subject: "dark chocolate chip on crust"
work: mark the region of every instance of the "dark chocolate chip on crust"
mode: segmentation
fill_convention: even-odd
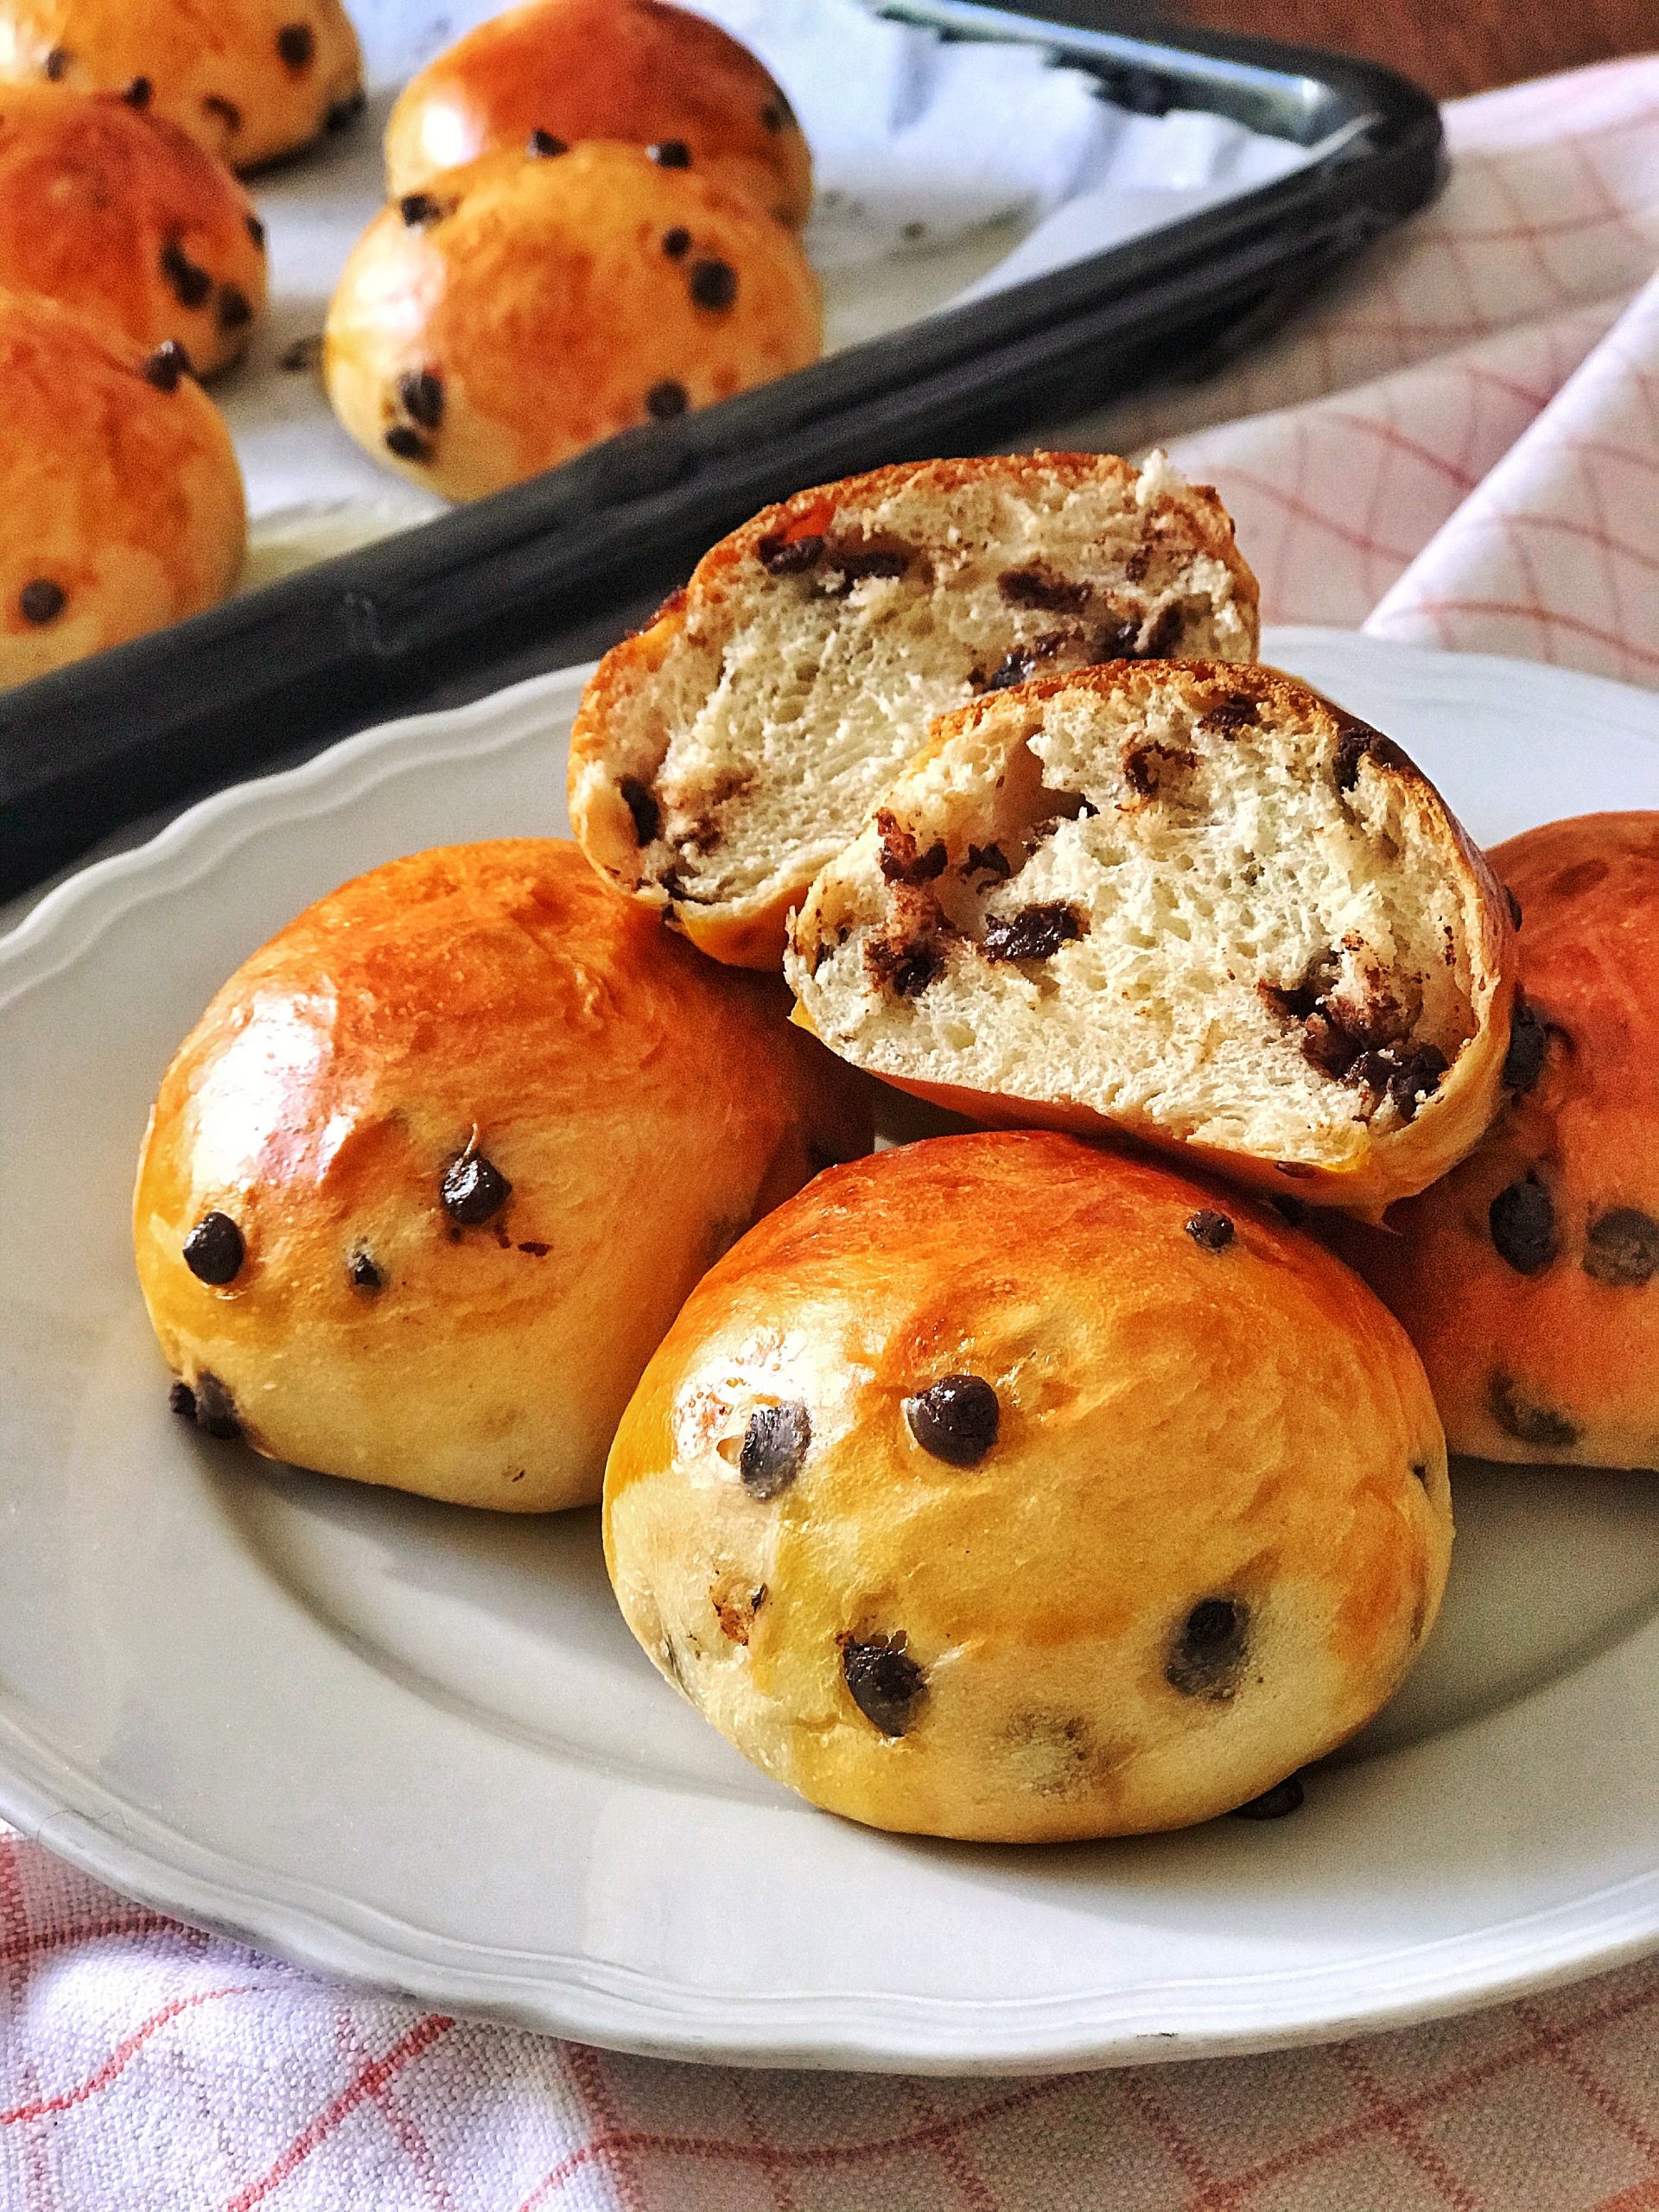
[[[993,1385],[972,1373],[949,1374],[904,1402],[905,1420],[916,1442],[931,1456],[953,1465],[965,1468],[978,1465],[995,1446],[1000,1428],[1000,1402]]]
[[[747,1422],[738,1465],[744,1487],[757,1498],[766,1502],[780,1495],[793,1484],[800,1471],[811,1441],[810,1419],[805,1404],[797,1402],[755,1408]]]
[[[445,393],[442,378],[429,367],[405,372],[397,379],[397,397],[412,421],[427,431],[435,431],[441,427],[444,416]]]
[[[1235,1241],[1236,1231],[1234,1223],[1223,1213],[1209,1209],[1201,1209],[1192,1215],[1184,1224],[1185,1233],[1202,1249],[1211,1253],[1221,1253]]]
[[[685,413],[689,404],[689,395],[684,385],[675,379],[662,379],[652,385],[646,392],[645,404],[648,415],[655,420],[664,421],[672,419]]]
[[[46,55],[43,65],[43,72],[48,80],[54,82],[60,81],[66,74],[69,65],[70,56],[67,48],[54,46]]]
[[[738,293],[738,275],[728,262],[713,257],[696,259],[690,265],[687,284],[693,302],[698,306],[711,312],[723,312],[733,307]]]
[[[220,329],[228,332],[245,326],[252,320],[253,309],[245,294],[237,286],[229,283],[219,286],[216,305],[216,316]]]
[[[360,1250],[353,1255],[348,1266],[349,1279],[353,1287],[370,1294],[378,1293],[384,1286],[384,1277],[380,1269],[369,1253]]]
[[[222,1211],[210,1210],[198,1221],[183,1243],[182,1255],[192,1274],[205,1283],[219,1287],[229,1284],[239,1273],[245,1259],[245,1242],[238,1224]]]
[[[1087,931],[1087,919],[1063,901],[1030,905],[1012,916],[995,916],[988,920],[983,944],[984,955],[994,962],[1044,961],[1052,957],[1063,944],[1080,938]]]
[[[852,1700],[862,1714],[883,1734],[893,1738],[903,1736],[912,1722],[925,1690],[925,1672],[907,1651],[906,1632],[861,1641],[848,1631],[839,1637],[843,1678]]]
[[[315,33],[308,24],[298,22],[282,25],[276,35],[276,46],[280,58],[289,69],[296,73],[308,68],[315,59]]]
[[[479,1226],[491,1220],[505,1203],[512,1190],[512,1182],[486,1158],[470,1144],[444,1174],[440,1188],[441,1202],[451,1220],[464,1227]]]
[[[677,260],[683,258],[690,248],[692,241],[690,230],[680,226],[674,226],[664,233],[661,241],[662,251],[669,259]]]
[[[177,1416],[194,1421],[196,1409],[195,1394],[189,1385],[181,1379],[175,1379],[169,1387],[168,1396],[169,1409]]]
[[[402,196],[397,204],[403,222],[409,227],[424,226],[438,220],[445,212],[441,203],[429,194],[417,191]]]
[[[359,86],[328,108],[325,118],[325,127],[331,131],[336,131],[346,127],[363,113],[366,104],[365,90]]]
[[[1565,1452],[1577,1444],[1580,1433],[1577,1424],[1566,1414],[1531,1397],[1506,1370],[1495,1369],[1488,1386],[1488,1407],[1496,1423],[1505,1433],[1535,1448]]]
[[[638,846],[643,849],[655,841],[661,834],[661,810],[656,797],[645,783],[633,777],[624,777],[619,781],[618,791],[630,814]]]
[[[130,81],[121,96],[127,104],[141,110],[148,108],[153,98],[153,84],[148,77],[139,74]]]
[[[1411,764],[1397,745],[1369,726],[1357,721],[1348,721],[1343,728],[1336,747],[1334,770],[1337,788],[1342,793],[1350,792],[1356,787],[1362,762],[1369,758],[1377,767],[1397,772],[1408,769]]]
[[[684,141],[671,139],[650,144],[646,149],[649,158],[658,166],[667,168],[689,168],[692,163],[690,151]]]
[[[1522,929],[1523,918],[1522,904],[1513,889],[1506,884],[1503,887],[1512,925],[1517,932]]]
[[[180,305],[193,311],[205,304],[213,288],[210,272],[191,262],[178,238],[169,238],[163,244],[160,254],[160,268]]]
[[[556,158],[568,151],[568,143],[555,134],[543,129],[537,128],[531,132],[526,145],[526,154],[532,158]]]
[[[248,236],[256,247],[263,251],[266,244],[266,234],[264,224],[257,215],[250,213],[245,219]]]
[[[194,1387],[194,1416],[197,1426],[205,1433],[220,1440],[234,1439],[241,1433],[241,1426],[232,1394],[216,1376],[205,1371],[198,1376]]]
[[[763,537],[755,546],[755,556],[770,575],[781,576],[805,573],[816,564],[825,547],[823,535],[809,534],[791,537],[779,533]]]
[[[1093,596],[1090,585],[1068,580],[1039,564],[1003,571],[997,578],[998,594],[1006,604],[1021,608],[1073,613],[1083,612]]]
[[[1585,1273],[1595,1281],[1617,1287],[1640,1287],[1649,1282],[1659,1271],[1659,1221],[1637,1208],[1621,1207],[1604,1211],[1592,1219],[1587,1228],[1582,1265]]]
[[[765,129],[773,134],[781,132],[785,129],[788,118],[781,101],[771,100],[763,105],[760,110],[760,119]]]
[[[1232,1809],[1229,1816],[1254,1821],[1273,1821],[1285,1817],[1300,1809],[1305,1802],[1305,1788],[1300,1777],[1293,1775],[1257,1796]]]
[[[1549,1193],[1535,1173],[1529,1173],[1500,1190],[1489,1206],[1489,1226],[1493,1244],[1500,1257],[1517,1273],[1529,1276],[1542,1271],[1555,1258],[1559,1247],[1554,1205]]]
[[[1225,1597],[1211,1597],[1194,1605],[1176,1630],[1163,1671],[1167,1683],[1180,1694],[1222,1702],[1233,1694],[1248,1651],[1249,1610],[1240,1599]]]
[[[67,594],[62,586],[50,578],[35,578],[24,584],[18,595],[18,609],[27,621],[38,626],[52,622],[62,611],[67,602]]]
[[[424,461],[431,459],[432,448],[429,440],[410,424],[395,423],[384,433],[384,444],[396,455],[405,460]]]
[[[1510,1033],[1501,1078],[1505,1089],[1523,1093],[1534,1087],[1542,1071],[1547,1057],[1548,1033],[1546,1023],[1525,1000],[1518,1000],[1512,1016]]]
[[[235,103],[222,96],[209,94],[203,97],[200,103],[203,111],[222,121],[227,130],[233,134],[240,130],[242,121],[241,109]],[[264,245],[263,226],[259,226],[255,243]],[[257,222],[257,219],[250,217],[249,223],[251,234]]]

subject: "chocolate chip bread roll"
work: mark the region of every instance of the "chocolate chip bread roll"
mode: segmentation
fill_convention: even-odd
[[[354,31],[340,0],[211,0],[211,4],[183,5],[180,0],[0,0],[0,80],[21,83],[47,81],[82,90],[121,94],[181,127],[208,150],[240,170],[253,168],[306,146],[325,130],[351,121],[363,107],[362,59]]]
[[[796,238],[743,195],[633,147],[598,142],[527,156],[518,151],[488,156],[391,203],[371,225],[349,257],[328,313],[322,366],[330,399],[344,427],[371,453],[414,481],[454,499],[476,498],[544,470],[619,431],[667,421],[808,364],[821,350],[821,313],[817,282]]]
[[[0,684],[21,682],[194,613],[220,601],[234,585],[244,556],[245,515],[241,475],[229,434],[217,409],[186,372],[181,351],[170,342],[148,354],[118,332],[36,295],[0,291],[0,391],[3,391],[7,431],[0,444]]]
[[[1495,1460],[1659,1469],[1659,811],[1599,814],[1549,823],[1496,847],[1488,857],[1517,902],[1523,1000],[1503,1073],[1507,1104],[1480,1147],[1454,1173],[1420,1197],[1389,1210],[1386,1230],[1346,1235],[1342,1248],[1402,1321],[1422,1355],[1453,1449]]]
[[[606,1555],[623,1615],[656,1666],[752,1761],[817,1804],[879,1827],[987,1840],[1034,1841],[1173,1828],[1254,1802],[1367,1720],[1411,1667],[1437,1615],[1452,1538],[1444,1443],[1424,1374],[1403,1332],[1353,1274],[1264,1206],[1053,1134],[1000,1133],[922,1141],[828,1173],[753,1230],[697,1287],[645,1373],[613,1445],[605,1485]]]
[[[1391,1198],[1421,1188],[1474,1147],[1497,1109],[1514,985],[1515,942],[1502,891],[1436,791],[1395,746],[1294,680],[1269,670],[1199,663],[1108,666],[1040,680],[945,717],[856,838],[820,874],[793,924],[786,969],[805,1022],[844,1057],[903,1088],[991,1121],[1128,1133],[1186,1153],[1277,1194],[1376,1215]]]
[[[811,199],[811,160],[805,139],[781,90],[754,56],[712,22],[659,0],[533,0],[478,24],[412,79],[392,109],[385,139],[389,191],[394,198],[429,185],[436,175],[492,151],[599,139],[656,149],[658,159],[740,191],[792,227],[804,223]]]
[[[1188,486],[1160,454],[1139,470],[1113,455],[1040,453],[904,464],[817,488],[765,511],[713,549],[648,628],[607,653],[587,690],[573,732],[569,771],[570,817],[588,856],[619,885],[668,913],[702,950],[734,963],[773,968],[783,953],[785,919],[819,868],[845,845],[939,714],[1042,672],[1128,656],[1252,659],[1257,645],[1257,588],[1214,492]]]
[[[531,1512],[594,1502],[614,1424],[652,1351],[698,1275],[758,1215],[870,1141],[868,1106],[854,1078],[787,1024],[781,987],[723,974],[600,883],[569,843],[524,840],[442,849],[389,863],[322,899],[251,957],[220,991],[164,1077],[143,1148],[134,1206],[138,1274],[181,1412],[207,1431],[312,1469],[466,1504]]]
[[[0,84],[0,289],[41,293],[124,334],[148,353],[171,340],[196,374],[207,376],[241,356],[266,295],[264,232],[250,198],[222,164],[147,104],[111,94],[86,94],[48,84]]]

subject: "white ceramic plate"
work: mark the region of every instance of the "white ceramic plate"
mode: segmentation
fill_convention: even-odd
[[[1459,1470],[1460,1536],[1444,1621],[1408,1691],[1362,1743],[1313,1779],[1304,1812],[1276,1825],[1224,1821],[1167,1840],[1020,1851],[887,1839],[811,1811],[756,1774],[658,1679],[611,1608],[593,1515],[495,1519],[277,1469],[202,1440],[172,1416],[128,1256],[127,1190],[149,1100],[171,1051],[225,974],[304,902],[359,869],[433,842],[561,829],[562,748],[580,676],[561,675],[467,709],[369,732],[296,772],[216,796],[156,839],[60,887],[0,951],[0,1814],[121,1889],[311,1963],[457,2008],[641,2051],[751,2062],[950,2069],[1068,2067],[1262,2046],[1424,2017],[1614,1962],[1659,1942],[1659,1487],[1652,1478]],[[1659,699],[1572,674],[1308,631],[1280,632],[1268,650],[1402,739],[1485,840],[1564,812],[1659,803]]]

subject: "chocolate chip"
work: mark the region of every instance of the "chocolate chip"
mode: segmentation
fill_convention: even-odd
[[[341,130],[356,119],[364,111],[366,102],[365,91],[360,86],[328,107],[325,119],[326,128],[333,132]]]
[[[1362,722],[1349,721],[1343,728],[1336,747],[1334,770],[1336,785],[1339,792],[1347,793],[1356,787],[1361,763],[1369,758],[1377,768],[1395,772],[1408,771],[1411,765],[1403,753],[1392,741]]]
[[[190,363],[185,349],[175,340],[167,339],[146,358],[141,371],[147,381],[160,391],[171,392],[176,390],[183,376],[190,372]]]
[[[257,215],[251,213],[245,219],[246,231],[251,240],[257,249],[264,251],[266,242],[266,232],[264,225]]]
[[[774,534],[763,537],[755,546],[755,556],[767,573],[779,577],[803,573],[813,568],[823,552],[825,541],[821,535],[808,534],[792,537]]]
[[[820,588],[822,596],[846,598],[857,583],[869,578],[894,579],[906,575],[909,566],[909,556],[894,549],[860,550],[827,546],[823,557],[826,568],[831,573]]]
[[[884,880],[889,884],[918,887],[938,879],[944,873],[949,861],[944,842],[936,840],[925,852],[920,850],[916,837],[886,809],[878,810],[875,820],[880,842],[879,865]]]
[[[464,1227],[476,1227],[490,1221],[506,1202],[513,1186],[495,1166],[470,1145],[446,1172],[441,1185],[441,1202],[452,1221]]]
[[[207,271],[191,262],[177,238],[170,238],[163,245],[160,255],[161,270],[182,308],[194,310],[204,305],[213,289],[213,279]]]
[[[903,1736],[910,1726],[926,1687],[924,1669],[907,1654],[906,1632],[863,1642],[845,1632],[839,1637],[843,1677],[850,1695],[861,1713],[884,1735],[893,1738]]]
[[[903,1402],[906,1421],[916,1442],[932,1457],[963,1469],[979,1465],[995,1445],[1000,1428],[1000,1403],[995,1389],[981,1377],[969,1374],[950,1374]]]
[[[60,47],[54,47],[46,55],[43,65],[44,73],[48,79],[54,82],[60,81],[65,75],[69,65],[70,56],[67,49]]]
[[[217,1377],[205,1371],[199,1375],[194,1387],[194,1416],[198,1427],[209,1436],[222,1440],[236,1439],[242,1432],[232,1395]]]
[[[660,167],[674,169],[687,169],[691,164],[690,150],[685,142],[675,138],[649,145],[646,150],[651,160]]]
[[[1204,709],[1200,721],[1205,729],[1230,738],[1240,729],[1255,726],[1258,719],[1258,702],[1243,695],[1228,695]]]
[[[523,1240],[516,1245],[518,1250],[532,1256],[540,1257],[547,1256],[553,1248],[548,1243],[534,1240]]]
[[[997,578],[998,594],[1006,604],[1023,608],[1075,613],[1084,611],[1093,594],[1089,585],[1064,579],[1041,565],[1003,571]]]
[[[676,226],[664,233],[661,241],[662,251],[671,260],[682,259],[690,250],[692,243],[690,232],[683,226]]]
[[[1052,957],[1064,943],[1077,940],[1086,932],[1086,921],[1072,907],[1061,902],[1030,905],[1014,915],[992,917],[988,922],[982,947],[987,957],[995,962],[1045,961]]]
[[[568,143],[550,131],[538,128],[531,131],[526,145],[526,155],[535,158],[553,158],[563,155],[568,151]]]
[[[1357,1089],[1369,1092],[1379,1104],[1385,1100],[1393,1103],[1402,1122],[1412,1122],[1422,1101],[1435,1093],[1448,1067],[1446,1056],[1433,1045],[1422,1044],[1408,1047],[1391,1046],[1360,1053],[1347,1070],[1344,1079]]]
[[[1513,889],[1506,884],[1503,886],[1513,927],[1517,932],[1522,929],[1523,918],[1522,904]]]
[[[239,288],[228,283],[219,286],[217,304],[217,320],[220,329],[227,332],[244,327],[251,321],[253,311],[250,302]]]
[[[204,1283],[220,1287],[233,1281],[242,1268],[245,1255],[245,1239],[238,1224],[224,1212],[214,1209],[206,1213],[188,1235],[182,1248],[184,1260],[193,1274]]]
[[[1514,1270],[1528,1277],[1547,1268],[1556,1256],[1558,1243],[1554,1202],[1535,1173],[1500,1190],[1489,1206],[1489,1224],[1492,1242],[1500,1257]]]
[[[1273,1821],[1285,1817],[1299,1810],[1305,1803],[1305,1789],[1300,1777],[1293,1775],[1256,1797],[1232,1809],[1230,1816],[1255,1821]]]
[[[796,1480],[810,1443],[811,1431],[808,1409],[803,1402],[756,1408],[747,1423],[738,1465],[744,1487],[759,1500],[771,1500],[787,1490]]]
[[[1427,1463],[1412,1463],[1410,1471],[1414,1478],[1427,1489],[1428,1484],[1429,1468]]]
[[[988,675],[975,671],[969,680],[973,689],[982,693],[994,693],[1018,686],[1030,679],[1053,648],[1051,645],[1046,652],[1040,645],[1010,651]]]
[[[1203,1209],[1192,1215],[1184,1224],[1185,1232],[1204,1249],[1211,1253],[1219,1253],[1231,1244],[1236,1236],[1235,1225],[1228,1217],[1213,1210]]]
[[[323,341],[321,333],[308,334],[294,340],[283,349],[278,357],[278,365],[286,372],[301,372],[315,370],[321,362]]]
[[[1166,657],[1179,640],[1181,628],[1181,617],[1177,607],[1166,606],[1158,612],[1132,649],[1133,657],[1142,658],[1159,658]]]
[[[412,461],[426,461],[431,458],[431,448],[429,442],[410,425],[395,423],[386,430],[384,435],[384,443],[389,450],[397,456]]]
[[[132,79],[121,96],[125,102],[135,108],[142,110],[149,106],[153,97],[153,84],[148,77],[138,75]]]
[[[282,27],[276,34],[276,45],[279,56],[287,67],[295,72],[302,71],[309,67],[315,58],[315,34],[308,25],[302,23],[290,23]]]
[[[444,212],[441,204],[429,194],[416,191],[402,196],[397,203],[404,225],[410,227],[423,226],[437,221]]]
[[[969,874],[984,874],[999,880],[1007,880],[1012,872],[1011,864],[999,845],[992,843],[983,847],[970,843],[968,848],[963,873]]]
[[[788,118],[781,104],[776,101],[768,101],[760,108],[760,119],[765,129],[773,134],[782,132]]]
[[[1304,1203],[1287,1194],[1279,1194],[1272,1197],[1269,1201],[1288,1224],[1297,1225],[1305,1219],[1307,1209]],[[1281,1172],[1291,1172],[1285,1164],[1281,1163]]]
[[[1518,1000],[1511,1020],[1510,1039],[1502,1074],[1502,1084],[1511,1091],[1524,1092],[1534,1087],[1543,1070],[1547,1056],[1548,1034],[1546,1024],[1526,1001]]]
[[[735,270],[724,260],[710,257],[697,259],[690,264],[688,283],[691,298],[697,306],[715,313],[730,309],[737,296],[738,281]]]
[[[242,120],[241,110],[234,102],[218,95],[208,95],[202,98],[200,105],[204,111],[222,120],[228,130],[233,134],[240,130]],[[262,226],[255,243],[263,244],[264,233]],[[251,230],[257,219],[249,218]]]
[[[879,938],[868,940],[863,950],[866,966],[875,982],[906,999],[918,997],[944,973],[944,960],[936,944],[924,936],[894,941]]]
[[[443,419],[445,395],[442,379],[429,368],[403,372],[397,382],[397,397],[403,408],[414,422],[428,430],[437,431]]]
[[[625,777],[619,781],[618,791],[631,815],[638,846],[643,849],[658,839],[661,830],[661,811],[654,794],[644,782],[632,777]]]
[[[1136,795],[1146,799],[1158,796],[1163,788],[1166,767],[1185,772],[1197,766],[1197,756],[1187,749],[1147,741],[1125,747],[1121,765],[1126,780]]]
[[[54,620],[67,603],[67,592],[54,580],[37,577],[27,582],[21,589],[18,599],[19,610],[26,620],[35,626],[42,626]]]
[[[195,1394],[189,1385],[181,1379],[175,1379],[170,1385],[168,1402],[170,1411],[177,1416],[194,1421],[196,1410]]]
[[[1582,1264],[1585,1273],[1599,1282],[1618,1287],[1642,1287],[1659,1272],[1659,1221],[1642,1211],[1622,1206],[1599,1214],[1589,1223]]]
[[[689,396],[684,385],[672,379],[664,379],[652,385],[645,396],[647,413],[655,420],[670,420],[683,415],[689,405]]]
[[[1488,1406],[1497,1426],[1510,1436],[1535,1448],[1565,1452],[1577,1444],[1580,1433],[1577,1425],[1566,1415],[1529,1397],[1510,1373],[1501,1368],[1493,1371],[1488,1388]]]
[[[1249,1610],[1240,1600],[1211,1597],[1193,1606],[1175,1635],[1164,1669],[1166,1681],[1181,1694],[1221,1702],[1232,1695],[1248,1648]]]
[[[383,1287],[384,1279],[380,1269],[372,1258],[366,1251],[360,1250],[353,1255],[348,1266],[349,1279],[353,1287],[371,1294],[377,1293]]]

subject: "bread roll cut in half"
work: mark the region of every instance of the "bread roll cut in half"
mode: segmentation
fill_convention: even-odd
[[[761,513],[712,550],[649,628],[607,653],[586,692],[573,732],[569,781],[571,818],[589,859],[626,888],[669,912],[699,947],[727,962],[771,968],[782,956],[785,918],[815,874],[849,840],[938,715],[1039,672],[1130,656],[1250,660],[1257,643],[1256,588],[1214,492],[1188,486],[1160,455],[1139,471],[1114,455],[1039,454],[906,464],[804,493]]]
[[[1171,1172],[1052,1134],[1027,1131],[930,1140],[830,1172],[753,1230],[696,1289],[649,1366],[618,1432],[606,1476],[606,1554],[622,1612],[652,1661],[749,1759],[818,1805],[880,1827],[972,1839],[1030,1841],[1174,1828],[1254,1802],[1364,1723],[1402,1680],[1437,1615],[1452,1535],[1444,1443],[1422,1369],[1402,1331],[1352,1273],[1268,1209]]]
[[[432,850],[381,867],[321,899],[251,957],[220,991],[165,1074],[143,1147],[134,1205],[137,1269],[181,1411],[213,1435],[243,1435],[257,1452],[316,1470],[467,1504],[530,1512],[595,1502],[612,1431],[648,1357],[695,1281],[759,1214],[871,1140],[862,1085],[781,1017],[782,986],[722,973],[609,891],[565,842],[511,841]]]
[[[1341,1245],[1402,1320],[1421,1353],[1453,1449],[1494,1460],[1659,1469],[1659,811],[1583,816],[1530,830],[1492,849],[1489,859],[1518,902],[1522,998],[1503,1075],[1508,1103],[1478,1149],[1443,1182],[1390,1211],[1385,1230],[1351,1230]]]
[[[1475,1145],[1497,1107],[1513,994],[1514,937],[1501,890],[1433,788],[1395,746],[1294,680],[1261,667],[1120,664],[1036,682],[947,717],[853,842],[821,873],[795,922],[786,967],[804,1020],[842,1055],[901,1086],[985,1119],[1126,1134],[1185,1150],[1274,1192],[1371,1213],[1437,1177]]]
[[[398,197],[489,151],[610,139],[651,149],[662,166],[695,171],[744,194],[795,228],[805,221],[811,199],[811,155],[786,98],[759,60],[715,22],[660,0],[532,0],[477,24],[415,76],[399,96],[386,127],[385,152],[390,194]]]

